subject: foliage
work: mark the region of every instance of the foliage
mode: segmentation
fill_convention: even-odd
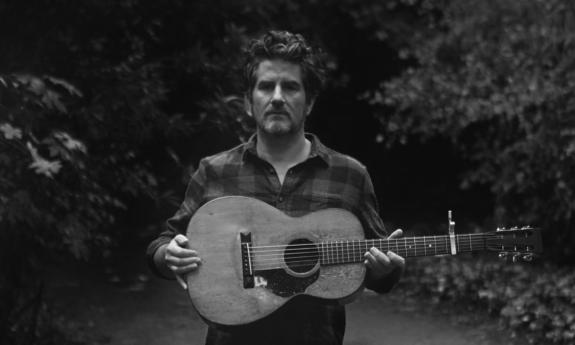
[[[413,293],[431,297],[437,301],[448,301],[472,306],[489,312],[500,317],[501,322],[510,328],[516,336],[523,335],[533,344],[572,344],[575,338],[575,291],[572,287],[575,282],[575,273],[572,269],[556,267],[550,264],[535,265],[531,263],[511,263],[478,256],[461,256],[456,259],[450,258],[426,258],[408,263],[406,274],[398,289],[405,289]]]
[[[94,1],[81,3],[41,1],[30,7],[24,4],[13,3],[0,5],[2,35],[3,53],[0,58],[0,128],[0,240],[1,265],[0,286],[0,342],[12,344],[58,342],[58,337],[45,338],[52,328],[46,315],[49,309],[44,300],[42,271],[49,259],[85,259],[105,256],[123,236],[131,236],[130,232],[118,231],[131,207],[143,199],[152,201],[157,209],[168,203],[172,208],[175,202],[171,192],[173,173],[169,174],[162,168],[178,170],[186,164],[168,141],[187,137],[203,124],[198,105],[192,104],[192,114],[166,111],[165,103],[170,93],[178,90],[172,79],[181,67],[193,79],[203,72],[206,50],[199,47],[184,48],[162,57],[156,57],[158,17],[174,14],[171,10],[155,13],[152,5],[139,9],[133,17],[135,3],[104,4]],[[11,26],[21,28],[13,35],[8,35]],[[169,18],[161,18],[166,26]],[[156,221],[152,216],[144,221]],[[43,23],[35,21],[39,16]]]
[[[499,218],[521,217],[524,222],[541,224],[546,217],[558,224],[557,239],[569,239],[568,226],[572,226],[575,123],[569,115],[573,109],[573,27],[573,8],[565,0],[539,1],[438,2],[405,0],[281,1],[222,0],[114,1],[87,0],[83,2],[38,0],[32,5],[11,0],[0,4],[0,257],[0,336],[17,343],[49,342],[39,332],[45,312],[40,271],[49,258],[85,259],[109,252],[118,243],[142,235],[141,224],[161,221],[177,207],[188,174],[199,157],[244,139],[253,131],[253,124],[243,115],[238,51],[251,36],[270,28],[293,30],[304,34],[327,50],[333,79],[328,89],[343,89],[333,99],[319,100],[316,108],[324,107],[326,114],[318,120],[322,125],[339,116],[353,116],[353,122],[366,121],[353,112],[342,114],[342,103],[354,110],[359,93],[381,121],[383,138],[390,147],[408,140],[448,137],[473,166],[462,175],[461,186],[488,185],[497,197]],[[568,252],[574,246],[562,245]]]
[[[474,185],[487,185],[496,197],[495,217],[498,224],[521,223],[543,225],[548,232],[545,238],[555,238],[551,245],[558,245],[557,256],[564,258],[575,255],[573,251],[575,240],[573,232],[575,180],[575,102],[573,96],[575,92],[575,29],[575,8],[572,2],[564,0],[542,1],[447,1],[428,4],[426,19],[428,30],[416,31],[409,47],[404,49],[402,56],[414,64],[398,77],[381,83],[379,88],[365,95],[367,101],[377,109],[384,136],[388,145],[414,140],[427,140],[438,137],[448,138],[469,163],[461,178],[460,185],[464,189]]]

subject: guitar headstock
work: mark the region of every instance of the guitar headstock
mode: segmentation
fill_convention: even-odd
[[[503,258],[512,258],[513,262],[520,260],[527,261],[531,261],[535,255],[542,254],[543,248],[541,238],[541,229],[528,226],[525,227],[499,228],[494,232],[489,232],[490,236],[486,239],[486,246],[488,250],[500,252],[499,256]]]

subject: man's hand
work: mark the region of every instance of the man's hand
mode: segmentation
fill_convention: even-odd
[[[391,251],[384,253],[373,246],[369,251],[364,254],[365,260],[364,262],[368,269],[367,273],[371,279],[376,280],[382,279],[385,277],[398,267],[403,270],[405,263],[405,259]],[[387,239],[400,238],[403,234],[402,229],[397,229]]]
[[[201,259],[198,255],[197,251],[188,248],[188,238],[181,234],[177,234],[168,244],[165,251],[164,260],[166,265],[174,274],[180,284],[185,290],[187,287],[181,276],[193,271],[196,270],[201,262]]]

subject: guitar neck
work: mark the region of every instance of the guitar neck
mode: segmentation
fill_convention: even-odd
[[[433,256],[452,254],[451,249],[450,235],[437,236],[407,237],[396,239],[378,239],[342,241],[334,241],[318,243],[321,255],[320,262],[323,265],[331,265],[361,262],[365,260],[364,253],[374,246],[383,252],[392,251],[404,257]],[[482,234],[467,234],[455,235],[455,243],[456,253],[465,252],[482,251],[486,250],[486,240],[489,234],[480,233]]]

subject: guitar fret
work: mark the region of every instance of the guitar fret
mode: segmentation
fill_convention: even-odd
[[[463,251],[464,247],[464,243],[461,242],[461,237],[459,235],[455,235],[456,251],[458,252]]]
[[[349,249],[349,241],[346,241],[346,252],[347,262],[350,262]]]
[[[333,241],[332,244],[332,263],[335,264],[337,263],[337,241]]]
[[[335,241],[334,244],[334,263],[338,263],[339,255],[338,241]]]
[[[320,259],[321,264],[326,265],[331,265],[353,263],[358,263],[364,261],[364,253],[369,251],[370,248],[375,247],[385,253],[388,251],[393,251],[402,256],[409,257],[447,255],[451,254],[450,239],[447,235],[434,236],[407,237],[396,239],[337,240],[325,242],[318,244],[318,249],[321,250]],[[485,250],[486,247],[484,238],[477,235],[468,233],[455,236],[455,244],[458,252],[469,252],[481,250]]]

